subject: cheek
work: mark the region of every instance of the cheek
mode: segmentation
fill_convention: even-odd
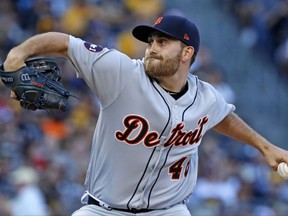
[[[144,57],[146,58],[149,54],[149,49],[147,47],[145,50],[144,56],[145,55]]]

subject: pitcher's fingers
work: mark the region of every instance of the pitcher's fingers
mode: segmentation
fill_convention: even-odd
[[[15,93],[13,92],[15,91],[11,91],[10,96],[11,98],[16,99],[17,97]]]

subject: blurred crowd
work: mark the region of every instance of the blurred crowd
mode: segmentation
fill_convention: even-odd
[[[240,26],[240,36],[244,46],[248,46],[256,50],[260,55],[264,55],[268,61],[272,61],[277,67],[279,71],[286,76],[288,76],[288,0],[218,0],[236,19]]]
[[[81,100],[71,98],[69,110],[65,112],[59,111],[48,112],[44,110],[36,111],[30,111],[22,109],[17,102],[9,98],[9,91],[0,83],[0,216],[55,216],[69,215],[81,206],[80,199],[85,190],[83,184],[89,159],[92,136],[98,115],[98,101],[82,80],[76,78],[73,67],[66,59],[58,58],[58,62],[62,71],[62,80],[65,86]],[[34,34],[50,31],[62,31],[91,42],[112,48],[116,48],[134,58],[142,58],[145,45],[132,38],[131,28],[140,23],[151,23],[162,13],[183,13],[170,8],[166,8],[164,0],[18,0],[12,1],[0,1],[0,63],[4,61],[9,50]],[[210,131],[205,137],[200,148],[199,179],[196,189],[189,201],[188,205],[192,215],[199,216],[268,216],[285,215],[288,211],[288,184],[267,166],[260,155],[255,150]],[[215,63],[208,47],[201,47],[197,60],[190,71],[204,80],[214,85],[229,103],[237,103],[237,98],[232,88],[225,80],[223,68]],[[243,13],[247,10],[242,8],[246,4],[260,1],[236,1],[228,0],[235,10],[238,17],[245,17]],[[287,43],[287,36],[285,40],[274,42],[274,48],[269,46],[274,56],[280,55],[280,47]],[[250,20],[249,24],[256,34],[258,30]],[[286,1],[270,0],[279,4]],[[280,11],[286,12],[282,6]],[[249,17],[256,11],[252,10]]]

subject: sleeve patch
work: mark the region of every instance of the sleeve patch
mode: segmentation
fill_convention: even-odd
[[[103,47],[87,42],[84,42],[84,47],[85,45],[86,49],[92,52],[96,52],[94,53],[101,52],[103,49]]]

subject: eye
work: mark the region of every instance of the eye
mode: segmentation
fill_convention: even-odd
[[[150,37],[149,36],[147,43],[148,41],[148,45],[151,45],[153,43],[153,39]]]
[[[164,45],[167,44],[168,40],[164,38],[162,38],[158,40],[158,42],[160,45]]]

